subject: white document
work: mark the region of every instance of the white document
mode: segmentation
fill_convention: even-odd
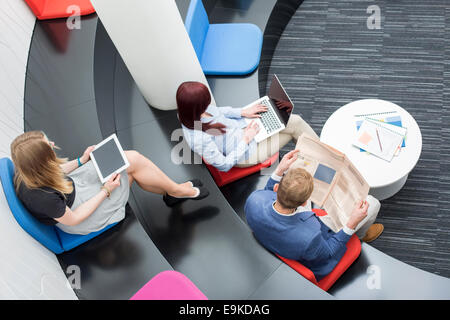
[[[356,122],[362,121],[367,118],[384,122],[395,121],[401,121],[401,119],[400,115],[397,111],[393,110],[391,111],[375,113],[359,114],[354,115]]]
[[[314,178],[314,188],[310,200],[320,207],[323,207],[328,214],[330,223],[326,224],[336,233],[346,225],[354,206],[358,201],[366,199],[369,191],[369,186],[363,177],[347,157],[342,153],[328,145],[306,134],[302,134],[298,139],[296,147],[299,151],[298,158],[291,166],[289,170],[296,168],[302,168],[309,172]]]
[[[406,134],[406,128],[396,126],[368,118],[366,118],[361,125],[352,144],[380,158],[390,162],[401,145]]]

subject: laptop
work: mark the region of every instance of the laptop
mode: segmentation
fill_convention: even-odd
[[[261,104],[268,107],[268,111],[260,114],[262,118],[246,118],[245,120],[248,125],[251,121],[255,121],[258,123],[260,130],[254,139],[258,143],[283,130],[286,126],[294,107],[294,106],[290,98],[287,94],[276,75],[274,75],[272,79],[268,95],[261,98],[244,107],[247,108],[257,104]]]

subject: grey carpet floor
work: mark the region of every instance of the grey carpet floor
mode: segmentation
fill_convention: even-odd
[[[372,243],[374,247],[404,262],[424,270],[450,277],[450,129],[450,0],[340,0],[336,1],[314,0],[305,0],[287,26],[278,44],[269,69],[269,78],[276,72],[296,106],[295,111],[311,124],[315,131],[319,134],[327,118],[338,108],[352,101],[365,98],[376,98],[391,101],[405,108],[417,121],[421,129],[423,141],[423,150],[419,161],[402,190],[393,197],[383,201],[377,221],[384,224],[385,230],[381,237]],[[381,11],[381,29],[369,30],[367,26],[367,8],[371,5],[378,5]],[[283,151],[290,150],[294,146],[291,142]]]

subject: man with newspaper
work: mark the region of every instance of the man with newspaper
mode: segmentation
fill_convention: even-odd
[[[293,150],[285,155],[268,181],[264,190],[254,191],[247,200],[245,207],[246,218],[257,239],[269,250],[286,258],[299,261],[314,273],[318,281],[332,271],[346,251],[346,243],[355,232],[359,238],[367,242],[375,240],[383,231],[383,226],[379,224],[373,224],[380,208],[380,202],[370,195],[366,199],[355,202],[352,209],[348,214],[346,223],[339,230],[333,231],[340,222],[328,216],[318,218],[311,210],[311,196],[315,187],[313,176],[305,169],[300,166],[292,166],[299,158],[299,150]],[[332,228],[328,227],[327,223],[332,224]]]

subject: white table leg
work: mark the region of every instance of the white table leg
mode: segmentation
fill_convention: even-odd
[[[408,175],[408,174],[402,178],[391,184],[387,186],[376,188],[370,188],[369,193],[369,194],[373,196],[379,200],[383,200],[391,197],[397,193],[403,187],[406,182]]]

